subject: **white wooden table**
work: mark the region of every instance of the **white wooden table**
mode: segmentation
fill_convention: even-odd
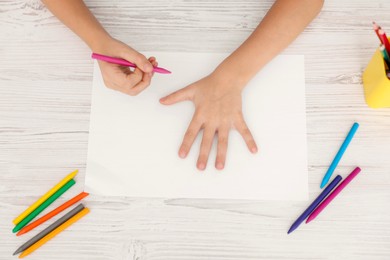
[[[327,0],[321,14],[284,53],[291,54],[305,54],[306,70],[310,201],[320,192],[319,184],[322,177],[353,121],[359,121],[361,127],[336,172],[345,176],[357,165],[363,169],[362,173],[311,225],[303,225],[291,235],[285,235],[289,227],[309,202],[226,201],[214,200],[110,198],[90,196],[84,202],[93,212],[33,254],[28,259],[136,259],[140,260],[175,259],[221,259],[225,260],[264,259],[390,259],[390,109],[371,110],[365,105],[361,81],[361,74],[379,42],[370,28],[374,19],[390,32],[389,7],[388,0]],[[76,186],[54,205],[58,205],[82,190],[86,164],[92,73],[92,62],[88,48],[43,7],[40,1],[2,0],[0,4],[0,259],[12,259],[12,252],[37,231],[19,238],[11,234],[11,220],[66,174],[76,168],[80,169]],[[188,1],[182,0],[118,1],[88,0],[88,5],[111,34],[141,51],[231,51],[248,36],[272,4],[271,0],[214,0]]]

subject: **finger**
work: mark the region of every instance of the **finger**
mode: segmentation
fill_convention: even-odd
[[[151,57],[148,59],[149,61],[153,66],[153,67],[157,67],[158,66],[158,62],[157,62],[155,57],[151,56],[153,57]]]
[[[143,78],[143,74],[144,74],[140,69],[136,68],[133,72],[126,74],[125,79],[125,81],[121,83],[121,87],[123,92],[129,95],[133,96],[139,93],[133,90],[134,87],[141,82]]]
[[[240,118],[236,124],[235,125],[236,128],[241,135],[245,141],[249,150],[253,153],[256,153],[258,150],[257,146],[253,137],[250,131],[243,118],[241,116]]]
[[[223,129],[218,130],[218,137],[217,154],[215,166],[218,170],[222,170],[224,168],[225,164],[227,149],[228,145],[228,141],[229,129],[221,128]]]
[[[215,129],[213,128],[205,128],[203,134],[203,136],[200,151],[197,164],[197,168],[200,170],[204,170],[205,169],[207,164],[210,151],[215,133]]]
[[[137,68],[144,72],[152,72],[153,68],[152,64],[149,61],[145,56],[140,53],[139,53],[136,51],[131,49],[129,50],[123,54],[123,58],[124,58],[127,60],[136,64]]]
[[[181,158],[185,158],[188,154],[201,128],[201,122],[194,116],[191,121],[184,136],[182,143],[179,150],[179,155]]]
[[[158,67],[158,62],[155,61],[152,63],[153,67]],[[152,76],[153,76],[155,72],[154,71],[153,69]]]
[[[117,78],[113,78],[111,74],[109,73],[107,73],[107,69],[105,69],[109,66],[106,66],[105,62],[99,61],[98,62],[102,74],[103,80],[103,81],[106,87],[116,90],[121,90],[121,89],[120,85],[115,81],[118,81]],[[122,74],[121,77],[124,77]],[[110,65],[112,65],[111,63]]]
[[[151,56],[153,57],[149,57],[148,59],[150,63],[151,63],[154,68],[158,66],[158,62],[157,62],[155,57]],[[154,74],[154,71],[153,69],[151,76],[155,75]]]
[[[160,102],[165,105],[169,105],[177,103],[182,101],[189,100],[192,98],[192,89],[188,87],[186,87],[174,92],[167,96],[160,99]]]
[[[143,73],[143,76],[141,81],[135,86],[129,91],[131,91],[133,95],[137,95],[148,87],[150,84],[152,76],[152,73]]]

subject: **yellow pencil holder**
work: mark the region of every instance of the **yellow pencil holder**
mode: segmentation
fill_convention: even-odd
[[[372,58],[370,62],[366,68],[363,74],[363,82],[365,98],[367,105],[372,108],[377,108],[390,107],[390,81],[386,74],[386,65],[384,61],[383,57],[379,49],[377,49]]]

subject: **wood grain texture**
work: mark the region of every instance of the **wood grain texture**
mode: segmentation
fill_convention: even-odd
[[[361,127],[336,172],[345,175],[358,164],[364,172],[311,225],[304,225],[291,236],[285,235],[289,226],[307,205],[307,203],[251,201],[89,197],[84,203],[93,210],[90,214],[32,255],[29,259],[109,259],[165,260],[220,259],[226,260],[261,259],[390,259],[390,109],[371,110],[365,106],[361,81],[361,74],[378,44],[370,23],[375,20],[390,31],[388,0],[327,0],[321,14],[284,53],[291,54],[305,54],[310,198],[314,198],[319,191],[319,182],[353,121],[359,121]],[[77,186],[55,203],[55,207],[83,189],[88,138],[92,68],[90,52],[84,44],[47,11],[39,1],[2,0],[0,7],[0,259],[11,259],[12,252],[36,232],[18,238],[11,234],[11,220],[67,173],[76,168],[80,169]],[[142,51],[180,51],[219,52],[232,51],[246,38],[269,9],[273,1],[243,0],[210,0],[194,1],[184,0],[118,1],[88,0],[87,4],[112,35]]]

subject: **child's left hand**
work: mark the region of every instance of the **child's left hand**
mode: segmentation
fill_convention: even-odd
[[[203,171],[206,167],[210,150],[213,142],[214,136],[218,136],[217,154],[215,166],[218,170],[224,168],[228,142],[229,131],[233,128],[237,130],[243,137],[249,149],[252,153],[257,153],[257,147],[252,135],[245,122],[243,117],[241,95],[242,90],[245,85],[234,79],[230,79],[221,71],[215,71],[206,77],[161,99],[160,102],[165,105],[170,105],[182,101],[188,100],[193,102],[195,106],[195,111],[191,122],[185,134],[183,141],[179,150],[179,156],[184,159],[189,152],[192,145],[200,130],[203,129],[203,136],[196,168]]]

